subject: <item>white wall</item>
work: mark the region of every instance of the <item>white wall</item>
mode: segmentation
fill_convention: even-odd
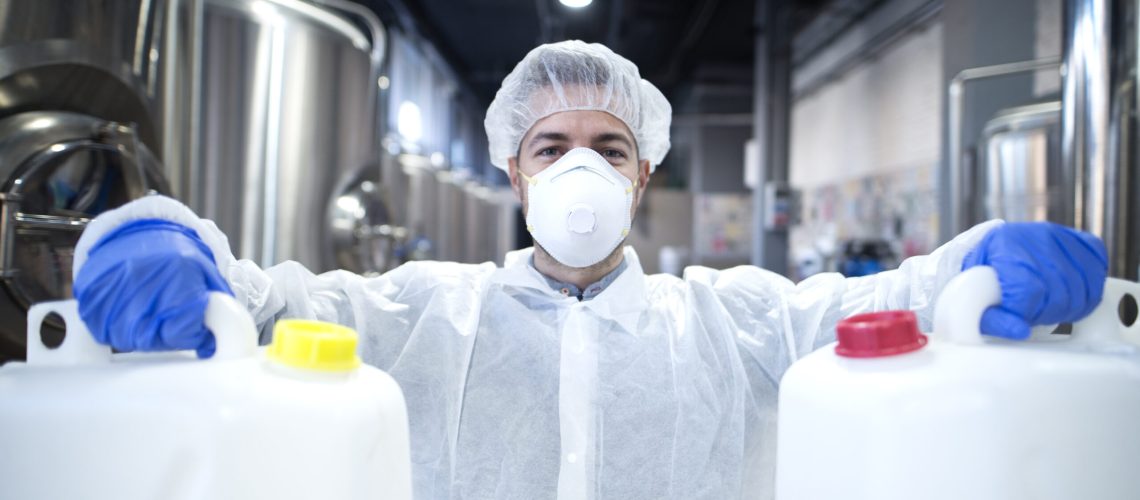
[[[793,186],[808,189],[866,176],[937,164],[939,159],[942,99],[942,24],[935,22],[922,31],[911,33],[874,59],[858,66],[839,79],[798,100],[793,106],[790,160],[790,180]]]
[[[1037,7],[1035,23],[1035,35],[1034,54],[1035,58],[1056,57],[1061,56],[1063,41],[1062,0],[1037,0]],[[1059,93],[1061,89],[1061,82],[1060,73],[1054,70],[1038,71],[1034,76],[1033,88],[1034,96],[1040,96]]]

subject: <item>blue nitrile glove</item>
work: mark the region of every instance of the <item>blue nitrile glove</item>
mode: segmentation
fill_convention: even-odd
[[[1001,286],[1001,305],[991,307],[984,312],[981,323],[981,333],[1020,340],[1029,337],[1031,326],[1073,322],[1090,314],[1101,301],[1107,270],[1107,253],[1103,242],[1093,235],[1053,223],[1006,223],[992,230],[983,239],[964,259],[962,269],[987,264],[995,269]]]
[[[74,287],[80,315],[97,341],[111,346],[120,351],[153,351],[195,349],[200,357],[211,357],[215,349],[215,339],[203,323],[209,291],[219,291],[234,295],[217,268],[213,254],[194,230],[173,222],[156,219],[145,219],[126,223],[101,238],[90,250],[86,261],[78,273]]]

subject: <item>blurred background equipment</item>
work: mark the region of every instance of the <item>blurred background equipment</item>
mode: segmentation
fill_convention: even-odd
[[[976,145],[952,140],[949,169],[962,175],[950,177],[949,192],[962,192],[961,196],[948,195],[951,213],[963,222],[950,224],[943,233],[958,231],[987,218],[1000,217],[1010,220],[1048,220],[1081,228],[1103,238],[1109,250],[1111,275],[1136,279],[1140,270],[1140,204],[1135,194],[1140,188],[1140,166],[1136,157],[1137,47],[1137,2],[1108,0],[1040,0],[1038,20],[1063,21],[1060,26],[1039,26],[1038,51],[1062,56],[1004,65],[1010,71],[995,71],[996,66],[963,70],[954,80],[959,81],[964,75],[1007,76],[1021,73],[1033,78],[1033,95],[1022,93],[1018,104],[1016,94],[992,92],[973,99],[987,100],[991,108],[999,95],[1008,107],[997,110],[982,126]],[[949,126],[952,137],[962,136],[964,105],[952,101]],[[1026,74],[1032,70],[1050,68],[1060,61],[1065,69],[1065,78],[1044,80],[1041,74]],[[952,83],[949,96],[955,101],[972,99]],[[1059,98],[1034,103],[1033,96]]]
[[[266,266],[293,259],[319,272],[338,266],[329,238],[328,208],[340,181],[368,165],[375,165],[378,157],[381,113],[378,83],[386,51],[386,33],[375,15],[357,4],[343,1],[255,0],[188,0],[169,2],[142,2],[158,10],[155,28],[164,38],[157,50],[162,76],[164,163],[175,194],[201,216],[215,221],[228,236],[236,255]]]
[[[372,12],[352,2],[281,0],[122,0],[78,3],[60,0],[0,2],[0,121],[0,146],[5,186],[2,258],[6,298],[1,303],[0,360],[23,356],[23,312],[31,303],[70,296],[72,248],[87,218],[151,192],[174,195],[227,232],[236,255],[268,265],[292,258],[318,271],[342,267],[360,271],[383,270],[395,265],[394,251],[363,230],[349,236],[358,249],[336,252],[330,215],[339,182],[378,164],[382,117],[379,83],[386,50],[384,29]],[[369,229],[390,223],[374,192],[365,218]],[[365,177],[378,181],[379,171]]]
[[[136,53],[140,22],[138,5],[127,1],[110,4],[45,0],[41,2],[4,2],[0,11],[0,197],[0,277],[3,281],[0,306],[0,361],[23,357],[26,332],[25,314],[30,304],[71,296],[71,262],[74,245],[87,222],[96,214],[151,192],[171,193],[156,152],[160,152],[160,119],[144,52]],[[63,324],[50,320],[44,327],[61,336]]]
[[[843,254],[839,269],[842,274],[848,277],[855,277],[872,275],[885,270],[897,267],[899,262],[889,241],[881,239],[872,239],[868,240],[849,240],[843,246]]]
[[[1048,220],[1073,225],[1073,198],[1065,189],[1066,181],[1061,164],[1061,104],[1058,100],[1004,109],[988,122],[979,141],[979,172],[974,189],[980,202],[974,207],[981,210],[980,219],[986,220],[996,218],[1012,221]]]

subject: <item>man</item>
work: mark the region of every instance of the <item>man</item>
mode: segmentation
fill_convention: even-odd
[[[669,103],[629,62],[602,46],[573,41],[537,47],[506,78],[485,119],[493,164],[508,171],[537,245],[507,254],[504,266],[414,261],[374,279],[336,270],[317,277],[292,261],[264,270],[233,257],[221,232],[173,200],[150,196],[103,215],[90,225],[76,248],[76,294],[84,320],[99,339],[122,350],[195,349],[204,357],[213,353],[213,338],[201,323],[207,291],[231,291],[263,327],[284,316],[339,322],[360,332],[362,359],[389,372],[401,385],[409,406],[415,494],[419,499],[490,498],[728,499],[772,496],[778,382],[790,363],[833,339],[835,322],[851,314],[884,309],[912,309],[928,328],[937,292],[966,265],[993,264],[1003,287],[1003,305],[988,312],[982,328],[989,333],[1024,338],[1030,325],[1072,320],[1088,313],[1100,300],[1106,265],[1104,246],[1094,237],[1055,225],[987,223],[966,232],[929,256],[908,259],[899,269],[856,280],[828,273],[798,283],[751,265],[721,271],[694,266],[682,278],[644,274],[633,249],[621,245],[651,173],[668,151]]]

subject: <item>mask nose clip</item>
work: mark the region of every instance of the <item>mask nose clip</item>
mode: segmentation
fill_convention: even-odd
[[[597,218],[594,210],[591,206],[579,203],[574,205],[569,208],[567,219],[567,228],[571,233],[580,234],[589,234],[595,231],[597,227]]]

